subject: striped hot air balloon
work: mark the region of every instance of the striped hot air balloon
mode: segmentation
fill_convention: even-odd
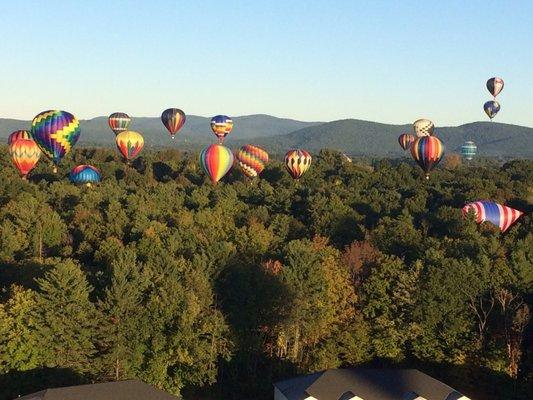
[[[93,183],[97,183],[101,181],[101,174],[99,170],[93,166],[89,165],[78,165],[71,170],[69,174],[69,178],[72,183],[79,184],[85,184],[90,187]]]
[[[9,147],[9,151],[15,166],[19,171],[22,177],[25,179],[29,173],[36,165],[41,155],[41,151],[35,141],[31,139],[19,139],[12,142]]]
[[[111,129],[116,135],[121,132],[127,131],[131,121],[131,119],[126,113],[120,112],[115,112],[108,117],[108,124]]]
[[[404,133],[399,136],[398,141],[403,150],[407,150],[411,145],[414,142],[415,138],[414,136],[410,134]]]
[[[464,216],[471,210],[473,211],[476,217],[476,222],[479,224],[485,222],[489,222],[499,227],[500,231],[504,232],[524,213],[520,211],[491,201],[477,201],[465,205],[462,210]]]
[[[167,129],[171,135],[172,139],[174,139],[177,132],[182,128],[186,121],[186,117],[185,113],[181,110],[176,108],[171,108],[164,110],[161,116],[162,123]]]
[[[263,170],[265,166],[269,159],[269,155],[265,150],[260,147],[255,145],[249,144],[242,146],[236,155],[237,160],[240,167],[243,172],[247,177],[252,178],[258,176]]]
[[[144,140],[143,136],[139,133],[134,131],[125,131],[119,133],[116,137],[116,144],[118,149],[126,161],[128,162],[138,156],[144,145]]]
[[[504,87],[504,83],[503,79],[496,77],[492,77],[494,78],[491,78],[487,81],[486,86],[488,90],[494,98],[502,91]]]
[[[33,139],[31,138],[31,134],[29,131],[25,130],[19,130],[12,132],[8,137],[8,145],[10,145],[15,141],[19,139]]]
[[[214,134],[216,135],[220,142],[222,142],[226,136],[230,133],[233,127],[233,122],[231,118],[227,116],[223,115],[216,115],[211,120],[211,128]]]
[[[434,123],[431,121],[427,119],[419,119],[413,123],[413,130],[416,136],[419,137],[428,136],[432,136],[434,132]]]
[[[79,121],[71,114],[65,111],[55,110],[48,110],[40,113],[33,119],[31,133],[33,139],[37,144],[45,156],[46,156],[57,166],[65,155],[69,152],[79,139],[80,133]],[[58,169],[54,166],[54,173]]]
[[[312,158],[309,152],[299,149],[295,149],[287,152],[285,156],[285,165],[287,170],[291,176],[295,179],[299,179],[309,168],[311,164]]]
[[[199,160],[201,165],[213,184],[217,184],[217,182],[229,172],[233,165],[234,157],[230,149],[220,144],[213,144],[204,149],[200,154]]]
[[[411,153],[413,158],[426,173],[426,179],[429,179],[429,173],[440,161],[444,152],[444,147],[440,139],[434,136],[424,136],[416,139],[411,146]]]
[[[473,141],[466,141],[461,147],[461,155],[467,160],[472,160],[476,154],[477,152],[477,147]]]

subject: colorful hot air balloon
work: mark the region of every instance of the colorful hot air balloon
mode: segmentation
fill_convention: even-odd
[[[9,147],[9,151],[15,166],[19,171],[22,177],[25,179],[29,173],[36,165],[41,155],[41,151],[35,141],[31,139],[19,139],[12,142]]]
[[[233,127],[233,122],[231,118],[227,116],[223,115],[217,115],[211,119],[211,128],[213,132],[218,138],[221,143],[226,136],[230,133]]]
[[[488,90],[492,95],[495,98],[502,91],[504,87],[504,83],[503,79],[496,77],[492,77],[494,78],[491,78],[487,81],[486,86]]]
[[[477,224],[487,221],[499,227],[502,233],[504,232],[524,213],[520,211],[491,201],[478,201],[467,204],[462,210],[464,215],[467,214],[469,210],[473,210],[476,216],[476,220]]]
[[[411,146],[411,153],[413,158],[426,173],[426,179],[429,179],[429,173],[440,161],[444,152],[444,147],[440,139],[434,136],[424,136],[416,139]]]
[[[413,130],[416,136],[419,137],[428,136],[432,136],[434,131],[434,126],[433,122],[427,119],[419,119],[413,123]]]
[[[101,174],[99,170],[93,166],[89,165],[78,165],[71,170],[69,174],[69,178],[72,183],[79,184],[85,184],[90,187],[92,183],[97,183],[101,181]]]
[[[176,108],[171,108],[164,110],[161,116],[162,122],[167,129],[170,133],[173,140],[175,138],[175,134],[182,128],[186,121],[186,117],[185,113],[181,110]]]
[[[411,145],[414,142],[415,138],[414,136],[410,134],[404,133],[405,134],[401,134],[398,139],[399,143],[403,150],[407,150]]]
[[[265,164],[269,161],[269,156],[267,152],[259,146],[249,144],[241,147],[239,151],[237,152],[236,157],[239,165],[244,174],[250,178],[256,177],[262,172],[265,167]]]
[[[229,172],[233,164],[234,158],[233,154],[230,149],[220,144],[213,144],[202,150],[199,157],[201,165],[213,184],[217,184],[218,181]]]
[[[491,120],[493,119],[500,110],[500,105],[497,101],[493,100],[489,100],[491,101],[487,101],[484,105],[484,110]]]
[[[19,139],[33,139],[31,138],[31,134],[29,131],[23,130],[19,130],[12,132],[8,137],[8,145],[10,145],[15,141]]]
[[[287,152],[285,156],[285,164],[286,168],[290,174],[294,179],[299,179],[309,168],[311,164],[312,159],[311,155],[307,151],[298,149],[294,149]]]
[[[461,155],[467,160],[471,160],[473,159],[477,152],[477,147],[474,142],[470,141],[466,141],[461,147]]]
[[[140,133],[133,131],[125,131],[119,133],[116,137],[116,144],[118,149],[123,156],[126,161],[128,162],[135,158],[139,154],[142,149],[144,145],[144,141],[143,137]]]
[[[115,112],[108,117],[108,124],[111,129],[116,135],[121,132],[128,130],[129,124],[130,126],[131,119],[126,113],[120,112]]]
[[[54,172],[57,172],[57,166],[65,154],[67,154],[79,139],[80,133],[79,121],[71,114],[67,112],[58,110],[48,110],[40,113],[33,119],[31,133],[33,139],[37,144],[41,150],[55,165]]]

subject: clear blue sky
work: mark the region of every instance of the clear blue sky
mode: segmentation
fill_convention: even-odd
[[[121,110],[135,116],[158,116],[165,107],[181,107],[186,113],[209,116],[220,113],[233,116],[260,113],[305,120],[327,120],[354,118],[394,123],[408,123],[420,117],[430,118],[438,125],[453,125],[485,119],[481,105],[491,97],[485,87],[486,79],[495,75],[504,78],[506,86],[499,98],[502,109],[496,121],[533,126],[533,1],[391,1],[272,1],[99,1],[0,1],[0,117],[31,118],[43,109],[58,108],[67,110],[84,119]]]

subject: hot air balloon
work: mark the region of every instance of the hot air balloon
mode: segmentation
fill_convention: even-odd
[[[471,209],[476,216],[476,222],[479,224],[487,221],[499,227],[502,233],[504,232],[524,213],[520,211],[491,201],[477,201],[465,205],[462,210],[465,216]]]
[[[140,133],[133,131],[125,131],[119,133],[116,137],[116,144],[118,149],[121,153],[126,161],[128,162],[135,158],[139,154],[142,149],[144,145],[144,141],[143,137]]]
[[[211,120],[211,128],[213,132],[218,138],[221,143],[226,136],[230,133],[233,127],[233,122],[231,118],[227,116],[223,115],[216,115]]]
[[[444,152],[444,147],[440,139],[434,136],[424,136],[416,139],[411,146],[411,153],[413,158],[426,173],[426,179],[429,179],[429,173],[440,161]]]
[[[130,126],[131,119],[126,113],[120,112],[115,112],[108,117],[108,124],[111,129],[116,135],[121,132],[128,130],[129,124]]]
[[[26,179],[28,174],[36,165],[41,155],[41,151],[35,141],[31,139],[19,139],[12,142],[9,147],[9,151],[15,166],[19,171],[22,177]]]
[[[8,137],[8,145],[10,145],[15,141],[19,139],[33,139],[31,138],[31,134],[29,131],[23,130],[19,130],[12,132]]]
[[[493,100],[489,101],[487,101],[484,105],[484,110],[491,120],[493,119],[500,110],[500,105],[497,101]]]
[[[477,147],[473,141],[466,141],[461,147],[461,155],[467,160],[472,160],[476,154],[477,152]]]
[[[488,90],[492,95],[495,98],[502,91],[504,87],[504,83],[503,79],[496,77],[492,77],[494,78],[491,78],[487,81],[486,86]]]
[[[182,128],[185,123],[186,119],[186,115],[182,110],[175,108],[171,108],[164,110],[161,116],[162,122],[167,129],[170,133],[173,140],[175,138],[175,134]]]
[[[89,188],[93,183],[97,183],[101,181],[101,174],[99,170],[93,166],[89,165],[78,165],[71,170],[69,174],[69,178],[72,183],[79,184],[86,184]]]
[[[201,165],[213,184],[217,184],[218,181],[229,172],[233,164],[234,158],[233,154],[230,149],[220,144],[213,144],[202,150],[199,157]]]
[[[299,179],[309,168],[311,164],[312,159],[311,155],[307,151],[298,149],[294,149],[287,152],[285,156],[285,164],[286,168],[290,174],[294,179]]]
[[[419,119],[413,123],[413,130],[416,136],[419,137],[428,136],[432,136],[434,131],[434,126],[433,122],[427,119]]]
[[[407,150],[411,145],[414,142],[415,138],[414,136],[410,134],[404,133],[405,134],[401,134],[398,139],[399,143],[403,150]]]
[[[57,166],[65,154],[67,154],[79,139],[80,133],[79,121],[71,114],[67,112],[58,110],[48,110],[40,113],[33,119],[31,133],[33,139],[37,144],[43,153],[55,164],[53,172],[57,172]]]
[[[265,166],[269,159],[268,153],[260,147],[255,145],[248,144],[241,147],[239,151],[237,152],[236,157],[239,165],[244,174],[248,177],[251,178],[258,176],[263,170]]]

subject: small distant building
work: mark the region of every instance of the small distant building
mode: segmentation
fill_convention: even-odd
[[[372,369],[356,368],[354,369],[333,369],[282,381],[274,384],[274,400],[280,400],[471,400],[447,385],[415,369]]]
[[[122,381],[57,388],[48,389],[21,397],[13,400],[177,400],[177,397],[137,380]]]

